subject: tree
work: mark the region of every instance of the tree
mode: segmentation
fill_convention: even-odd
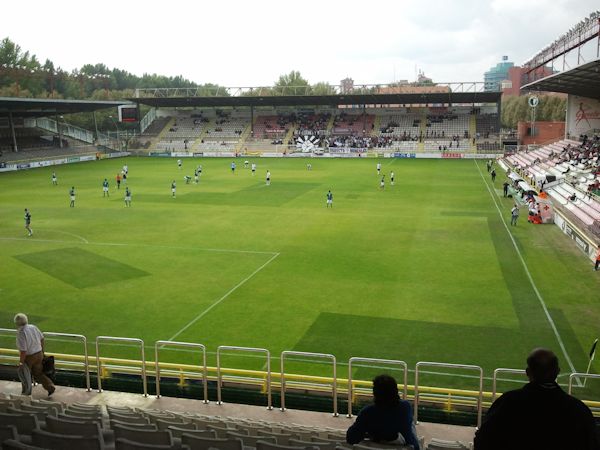
[[[274,95],[311,95],[311,87],[308,81],[302,77],[299,71],[292,71],[288,74],[281,75],[274,85]]]
[[[336,93],[334,87],[330,84],[326,82],[319,82],[317,83],[312,85],[311,90],[312,95],[335,95]]]

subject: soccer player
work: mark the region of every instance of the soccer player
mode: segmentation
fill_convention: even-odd
[[[53,172],[52,175],[52,183],[53,185],[57,185],[57,177],[55,172]]]
[[[252,176],[254,176],[256,171],[256,169],[257,167],[255,163],[252,163],[251,168]]]
[[[245,168],[247,169],[249,165],[249,161],[247,160],[245,160],[244,163],[244,168]]]
[[[116,181],[118,189],[120,189],[121,179],[121,175],[118,173],[116,177]]]
[[[74,186],[70,189],[69,193],[70,199],[70,207],[75,207],[75,190]]]
[[[109,197],[109,184],[106,177],[102,183],[103,189],[103,197]]]
[[[176,196],[176,184],[175,180],[173,180],[171,185],[172,197],[173,198],[177,197]]]
[[[189,184],[192,178],[191,177],[191,176],[186,175],[185,174],[184,179],[187,185],[188,184]]]
[[[130,207],[131,205],[131,192],[127,186],[126,188],[125,195],[125,199],[124,197],[126,207]]]
[[[381,173],[381,163],[377,163],[377,172],[379,176]]]
[[[123,169],[122,169],[124,174],[128,174],[128,166],[126,163],[123,167]]]
[[[196,184],[200,183],[199,182],[199,176],[198,169],[195,169],[194,174],[195,185]]]
[[[266,185],[269,186],[270,184],[271,177],[271,173],[268,169],[267,171],[266,176]]]
[[[327,200],[326,205],[327,208],[331,207],[332,209],[333,205],[333,195],[330,190],[329,190],[326,196]]]
[[[311,171],[312,169],[312,165],[311,163],[307,163],[307,171]]]
[[[127,173],[124,172],[122,178],[124,184],[127,184]]]
[[[235,162],[232,162],[231,165],[231,173],[234,174],[235,172],[236,166]]]
[[[385,186],[385,175],[382,175],[382,177],[380,183],[380,189],[383,190]]]
[[[394,183],[395,175],[393,171],[390,174],[390,183],[393,187]]]
[[[33,232],[31,228],[31,215],[27,208],[24,209],[25,213],[24,217],[25,223],[25,228],[28,232],[28,236],[32,236]]]
[[[177,160],[178,167],[181,171],[182,167],[182,160],[180,159]]]
[[[199,165],[197,169],[198,171],[198,176],[200,177],[202,174],[202,169],[203,171],[202,165]]]

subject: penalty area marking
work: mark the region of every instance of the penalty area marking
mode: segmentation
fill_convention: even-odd
[[[531,285],[538,299],[548,321],[552,329],[572,373],[575,373],[576,371],[559,332],[543,298],[536,285],[519,248],[512,234],[505,221],[500,208],[493,193],[484,177],[482,172],[476,160],[474,159],[474,164],[475,164],[483,182],[485,185],[491,197],[506,231],[510,238]],[[581,381],[577,377],[578,385],[581,386]]]
[[[235,291],[258,273],[280,255],[280,253],[275,253],[267,261],[245,278],[237,284],[221,297],[199,314],[187,324],[171,337],[167,340],[172,341],[191,326],[203,317],[215,307],[217,306],[233,293]]]

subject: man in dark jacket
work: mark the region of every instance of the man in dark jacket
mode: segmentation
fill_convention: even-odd
[[[356,444],[367,438],[374,442],[413,445],[414,450],[420,450],[413,421],[412,407],[410,403],[400,399],[396,381],[393,377],[386,375],[379,375],[373,381],[373,390],[374,404],[367,406],[360,411],[354,424],[347,430],[346,439],[349,444]]]
[[[545,349],[536,349],[528,356],[526,372],[530,382],[520,389],[509,391],[496,400],[490,408],[481,427],[476,433],[474,442],[476,450],[494,450],[498,449],[525,450],[565,450],[599,450],[592,413],[584,403],[564,392],[555,381],[560,371],[557,357],[552,351]]]

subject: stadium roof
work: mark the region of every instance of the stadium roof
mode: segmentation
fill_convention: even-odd
[[[17,97],[0,97],[0,116],[8,116],[10,112],[15,117],[40,117],[94,111],[107,108],[116,107],[130,102],[124,101],[97,101],[75,100],[49,99],[15,98]]]
[[[494,103],[499,101],[501,97],[501,92],[447,92],[443,93],[426,93],[378,94],[350,94],[328,95],[293,95],[271,96],[228,96],[192,97],[188,96],[170,97],[152,97],[132,98],[128,100],[155,107],[228,107],[273,106],[308,106],[327,105],[331,106],[346,105],[385,105],[408,104],[457,104]]]
[[[600,99],[600,58],[567,71],[554,74],[525,85],[520,88],[523,90],[530,90],[552,92],[560,92],[590,98]]]

